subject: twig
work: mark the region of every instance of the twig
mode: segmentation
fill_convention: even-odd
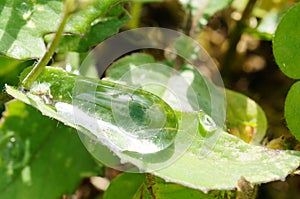
[[[202,1],[203,5],[199,7],[195,16],[193,19],[191,28],[189,34],[190,37],[194,37],[195,34],[199,23],[199,21],[202,16],[207,5],[209,1],[210,0],[204,0]]]
[[[139,27],[141,11],[142,9],[142,3],[141,3],[135,2],[137,3],[133,3],[131,9],[130,8],[130,13],[132,17],[128,24],[129,29],[134,29]]]
[[[236,47],[241,38],[241,36],[245,28],[246,26],[247,28],[247,23],[248,19],[251,14],[254,7],[257,1],[258,0],[249,0],[249,1],[243,13],[240,21],[238,21],[234,29],[230,35],[230,45],[223,59],[222,63],[221,72],[224,77],[229,77],[230,75],[231,67],[230,67],[234,62],[236,54]]]

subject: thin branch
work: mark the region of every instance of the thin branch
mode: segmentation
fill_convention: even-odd
[[[194,37],[195,34],[199,23],[199,21],[203,15],[205,9],[209,1],[210,0],[203,0],[202,3],[203,3],[202,6],[199,7],[195,16],[193,19],[191,28],[189,34],[189,36]]]

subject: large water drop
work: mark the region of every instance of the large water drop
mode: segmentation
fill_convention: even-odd
[[[129,87],[108,83],[104,81],[100,84],[98,82],[94,84],[83,80],[76,82],[82,86],[73,94],[73,110],[67,104],[61,103],[56,104],[56,108],[62,115],[66,115],[70,111],[74,111],[74,115],[76,124],[85,128],[91,132],[95,139],[99,141],[112,150],[116,152],[124,151],[135,152],[142,154],[156,153],[165,149],[173,143],[177,133],[178,127],[177,118],[172,108],[160,98],[154,95],[139,89],[133,89]]]

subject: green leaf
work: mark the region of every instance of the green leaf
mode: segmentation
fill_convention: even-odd
[[[28,66],[32,65],[33,63],[32,61],[22,62],[17,60],[2,56],[0,56],[0,93],[5,90],[5,87],[4,87],[6,83],[12,85],[17,85],[19,82],[19,76],[22,71]]]
[[[181,118],[178,125],[178,133],[175,139],[174,151],[179,148],[177,144],[187,139],[192,138],[193,142],[186,152],[174,162],[172,164],[158,170],[154,170],[150,168],[149,172],[159,176],[170,182],[175,182],[185,186],[201,190],[205,192],[217,189],[234,189],[241,176],[245,177],[249,182],[258,184],[275,180],[283,180],[291,172],[299,166],[300,160],[300,153],[295,151],[287,151],[273,150],[248,144],[236,137],[216,128],[215,124],[202,112],[198,113],[185,113],[177,112],[177,118]],[[91,123],[83,123],[79,125],[74,124],[71,114],[69,118],[58,113],[56,108],[49,104],[45,104],[46,99],[50,94],[44,94],[44,97],[34,96],[34,90],[28,93],[21,92],[11,87],[7,86],[7,92],[14,97],[34,106],[44,114],[57,119],[84,132],[88,133]],[[46,68],[43,74],[37,81],[40,83],[54,85],[50,88],[51,94],[56,102],[60,99],[64,104],[69,103],[68,93],[72,93],[74,81],[72,79],[73,76],[63,71],[56,69]],[[168,161],[169,155],[173,156],[172,146],[166,155],[164,150],[158,153],[165,159],[149,156],[141,156],[137,153],[130,153],[125,151],[122,153],[115,152],[123,161],[130,162],[140,167],[147,163],[158,163]],[[93,85],[95,81],[99,84],[99,80],[84,79],[87,84]],[[115,89],[120,88],[124,89],[124,93],[128,92],[125,87],[114,83]],[[111,131],[109,128],[105,130],[97,129],[103,133]],[[101,146],[96,144],[94,146],[94,153],[97,152],[96,148]],[[68,105],[72,110],[74,106]],[[197,131],[196,138],[193,133]],[[118,140],[114,143],[119,144]]]
[[[227,104],[226,117],[226,122],[227,126],[232,134],[236,135],[248,143],[259,145],[265,135],[267,128],[267,122],[266,117],[261,107],[257,104],[251,99],[243,95],[233,91],[227,90],[226,91]]]
[[[104,195],[104,199],[132,199],[141,187],[146,178],[146,174],[123,173],[118,176],[112,180],[109,186]]]
[[[145,174],[122,173],[114,179],[112,181],[109,187],[104,195],[104,199],[130,199],[134,198],[135,199],[144,198],[149,199],[153,198],[166,199],[181,199],[185,198],[192,199],[209,199],[216,198],[209,195],[205,194],[198,190],[191,189],[180,185],[171,183],[167,183],[162,180],[158,178],[153,177],[153,179],[149,179]],[[150,196],[153,195],[154,197]]]
[[[203,8],[204,11],[201,18],[200,19],[199,24],[201,24],[203,26],[207,24],[210,17],[217,12],[227,7],[231,4],[233,0],[210,0],[206,1],[200,0],[180,0],[180,1],[187,9],[191,9],[192,12],[195,16],[199,8]],[[204,5],[203,2],[207,2],[207,3],[204,9],[203,7]]]
[[[91,25],[91,27],[82,35],[65,35],[62,39],[59,46],[58,52],[66,52],[71,51],[82,52],[86,52],[91,47],[96,45],[108,37],[118,32],[120,27],[123,25],[129,20],[129,16],[125,10],[121,5],[119,5],[114,7],[103,17],[96,23]]]
[[[116,62],[106,70],[106,76],[108,76],[110,81],[116,80],[120,80],[122,76],[128,72],[136,67],[146,64],[155,63],[155,59],[151,56],[147,54],[141,53],[134,53],[121,59]]]
[[[4,118],[1,120],[0,129],[0,198],[43,198],[48,199],[58,198],[64,194],[72,194],[80,182],[82,178],[97,174],[101,169],[90,156],[82,145],[75,130],[61,124],[42,115],[33,108],[19,101],[12,101],[7,104]]]
[[[278,11],[268,11],[266,15],[261,18],[261,20],[258,25],[255,29],[249,28],[246,29],[246,32],[251,34],[254,36],[258,37],[263,40],[272,40],[276,30],[278,24],[281,18],[283,13]]]
[[[300,16],[300,4],[298,3],[288,11],[286,13],[281,20],[276,30],[273,42],[273,49],[276,62],[284,74],[291,78],[298,79],[300,78],[300,72],[299,68],[300,62],[300,57],[299,53],[300,45],[300,22],[298,19]]]
[[[165,0],[127,0],[125,1],[131,2],[144,3],[158,2],[162,2]]]
[[[0,117],[1,119],[1,114],[4,110],[4,103],[5,103],[12,99],[5,91],[5,84],[16,85],[19,83],[19,77],[21,72],[28,66],[32,65],[33,61],[28,60],[30,61],[23,62],[13,59],[6,57],[0,55]]]
[[[290,129],[291,133],[295,136],[297,140],[300,140],[300,128],[299,124],[300,116],[300,82],[296,82],[290,89],[286,98],[285,105],[285,116],[288,128]]]
[[[0,17],[0,53],[18,59],[38,58],[43,56],[46,49],[46,47],[42,37],[46,34],[56,31],[61,17],[63,4],[63,0],[51,1],[43,0],[35,2],[30,0],[17,0],[13,1],[0,1],[0,8],[1,12]],[[110,6],[114,5],[119,0],[110,0],[102,1],[98,0],[93,4],[71,16],[66,26],[65,31],[69,33],[78,34],[84,34],[92,23],[100,17],[105,15]]]

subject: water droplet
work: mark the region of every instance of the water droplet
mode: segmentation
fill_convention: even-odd
[[[144,91],[136,90],[131,90],[127,88],[113,88],[103,85],[98,87],[96,92],[89,92],[90,89],[86,88],[81,92],[74,96],[73,101],[74,107],[65,103],[56,103],[57,112],[69,118],[71,114],[75,119],[76,124],[90,131],[104,145],[116,152],[128,151],[143,154],[155,153],[163,150],[172,144],[177,134],[177,118],[172,108],[161,99]]]
[[[211,131],[215,131],[217,129],[217,125],[216,124],[211,117],[206,114],[202,111],[201,113],[200,111],[199,117],[199,121],[205,129],[206,130],[209,132]]]
[[[34,8],[31,6],[33,5],[27,2],[23,2],[18,6],[17,5],[16,9],[20,14],[24,20],[29,20],[33,12],[32,8]]]
[[[13,174],[14,174],[14,170],[18,169],[23,167],[26,162],[28,158],[29,143],[27,143],[19,137],[13,134],[15,133],[11,132],[8,132],[7,134],[2,136],[1,142],[0,144],[5,147],[0,150],[0,155],[2,163],[0,164],[4,165],[5,172],[8,178],[7,177],[8,181]]]

